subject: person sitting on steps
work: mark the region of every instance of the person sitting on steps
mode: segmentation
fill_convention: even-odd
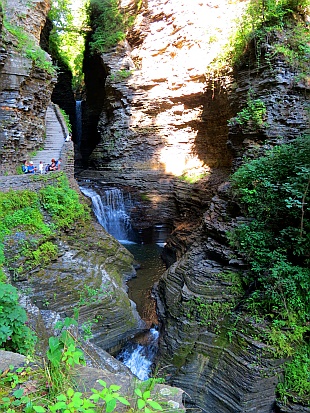
[[[24,173],[28,173],[28,162],[29,161],[25,160],[23,162],[22,168],[22,172]]]
[[[35,173],[37,168],[34,166],[33,161],[30,161],[28,167],[28,173],[34,174]]]
[[[56,166],[56,170],[60,170],[61,166],[62,160],[60,157],[56,162],[55,164]]]
[[[57,170],[56,161],[54,158],[51,160],[51,164],[49,166],[49,171],[55,171]]]

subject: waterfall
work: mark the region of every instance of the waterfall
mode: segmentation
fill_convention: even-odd
[[[86,187],[80,186],[81,192],[92,200],[93,211],[98,221],[107,231],[111,235],[118,240],[124,242],[128,241],[129,235],[131,230],[130,219],[125,209],[125,205],[123,193],[119,188],[112,188],[106,189],[102,195],[100,195],[93,189]]]
[[[145,344],[141,344],[134,342],[129,342],[121,351],[116,358],[129,368],[133,374],[137,376],[141,380],[146,380],[150,377],[151,373],[151,368],[157,349],[157,345],[159,333],[155,327],[149,330],[147,337],[147,340]],[[145,341],[145,335],[144,338]]]
[[[82,101],[76,101],[76,137],[75,142],[78,147],[79,148],[80,148],[82,139]]]
[[[154,302],[144,297],[151,297],[149,282],[153,283],[157,281],[159,276],[158,270],[161,274],[165,271],[164,264],[160,266],[154,256],[154,251],[150,244],[144,245],[129,241],[132,231],[129,217],[126,211],[124,198],[122,190],[117,188],[99,188],[94,183],[92,187],[80,185],[80,189],[83,194],[92,199],[92,209],[99,223],[115,238],[125,244],[135,257],[139,256],[139,260],[141,267],[137,275],[133,280],[138,280],[140,285],[133,288],[139,293],[135,296],[137,300],[129,296],[136,303],[140,302],[144,303],[144,308],[139,312],[143,319],[142,313],[147,319],[146,326],[152,326],[156,325],[158,321],[154,308]],[[146,380],[150,377],[153,364],[157,350],[159,333],[156,328],[151,328],[137,336],[125,345],[116,358],[122,362],[141,380]],[[147,235],[143,234],[147,239],[152,241],[153,245],[165,242],[166,226],[159,224]],[[126,207],[131,208],[131,200],[126,198]],[[143,249],[140,253],[135,249],[131,251],[133,247]],[[141,298],[141,293],[144,298]]]

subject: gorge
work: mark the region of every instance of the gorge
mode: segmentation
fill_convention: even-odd
[[[101,187],[111,186],[128,194],[133,202],[128,211],[134,231],[144,233],[161,224],[169,231],[162,255],[167,267],[153,289],[160,332],[156,368],[168,384],[184,390],[186,407],[210,413],[266,413],[309,412],[309,394],[281,387],[286,378],[285,365],[302,342],[309,360],[309,314],[298,321],[297,315],[309,308],[309,301],[286,320],[285,312],[290,313],[286,290],[293,297],[297,288],[293,282],[272,284],[268,270],[253,263],[259,249],[270,261],[277,261],[279,252],[274,245],[270,256],[266,245],[273,236],[290,257],[284,263],[302,267],[297,283],[303,294],[309,286],[309,254],[306,241],[309,228],[309,158],[309,32],[309,1],[154,0],[106,2],[91,2],[90,18],[83,64],[85,87],[74,97],[71,70],[47,45],[52,23],[47,17],[50,5],[48,0],[9,0],[3,6],[5,18],[0,25],[0,120],[1,192],[9,191],[14,181],[19,189],[28,185],[16,172],[20,163],[44,145],[46,109],[52,102],[67,112],[72,124],[73,142],[69,142],[65,173],[83,205],[90,205],[77,186],[90,181]],[[4,274],[29,300],[28,313],[43,342],[51,334],[54,321],[70,315],[78,308],[81,326],[91,322],[92,340],[97,365],[105,369],[113,360],[105,351],[115,355],[126,342],[147,328],[128,293],[127,281],[136,275],[133,255],[98,225],[93,216],[90,222],[76,220],[49,237],[49,241],[58,248],[51,260],[29,268],[20,248],[19,236],[34,250],[41,242],[40,234],[12,233],[3,240],[5,259],[2,263]],[[253,160],[249,190],[242,193],[250,199],[257,190],[268,206],[261,215],[275,220],[281,231],[265,234],[259,224],[255,229],[257,237],[266,241],[263,245],[257,241],[252,250],[250,241],[233,235],[240,225],[256,221],[254,210],[260,211],[259,204],[246,208],[238,191],[238,170]],[[270,176],[263,192],[258,191],[263,177],[254,174],[268,151],[287,146],[292,148],[284,163],[304,152],[306,161],[298,160],[295,181],[287,181],[286,171],[274,182]],[[114,44],[95,51],[97,30],[104,7],[132,19],[132,24],[123,25],[124,36]],[[58,63],[58,73],[21,51],[20,41],[8,23],[24,29],[37,48],[45,49],[47,61]],[[288,207],[272,218],[269,191],[271,187],[281,205],[281,194],[286,191]],[[270,303],[279,291],[284,298],[282,304],[270,304],[268,311],[255,302],[266,294]],[[292,226],[296,220],[289,212],[298,209],[299,236],[282,226],[285,215]],[[35,188],[40,190],[56,180],[49,176]],[[232,37],[238,28],[246,40],[242,48],[238,37]],[[276,151],[262,170],[272,170]],[[300,334],[290,348],[289,335]],[[239,46],[242,50],[236,61],[233,57]],[[282,246],[280,233],[289,238]],[[298,188],[294,186],[300,176],[304,179]],[[300,245],[300,254],[292,249],[295,244]],[[76,112],[81,114],[81,125],[77,121]],[[247,18],[238,20],[246,10]],[[280,280],[285,272],[278,270]]]

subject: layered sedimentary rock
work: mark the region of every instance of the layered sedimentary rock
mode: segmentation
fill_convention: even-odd
[[[142,331],[145,327],[136,310],[134,303],[130,301],[126,293],[126,280],[136,275],[133,265],[133,256],[98,224],[90,222],[83,224],[82,228],[73,225],[65,232],[53,235],[50,240],[58,250],[57,257],[47,264],[42,260],[41,264],[29,270],[25,264],[33,246],[42,242],[42,234],[29,234],[21,231],[6,238],[5,245],[5,253],[6,259],[5,272],[11,281],[25,297],[25,306],[31,319],[31,323],[40,338],[41,350],[44,350],[44,338],[54,334],[55,323],[67,317],[78,319],[81,338],[85,340],[92,336],[92,342],[101,349],[112,351],[119,349],[122,343],[138,332]],[[51,181],[47,180],[41,180],[41,185],[52,184],[53,177],[49,177]],[[22,182],[24,188],[28,185]],[[21,245],[28,246],[23,249]]]
[[[39,149],[43,144],[45,132],[44,122],[46,109],[49,104],[54,82],[53,75],[38,66],[33,60],[39,51],[40,34],[45,23],[46,17],[50,4],[48,0],[29,2],[21,0],[8,1],[3,12],[7,23],[1,26],[0,41],[0,141],[0,173],[16,173],[16,167],[21,164],[22,160],[28,158],[32,152]],[[44,59],[49,60],[47,53]]]
[[[124,186],[141,193],[149,201],[142,200],[139,206],[140,225],[149,225],[160,218],[173,223],[174,230],[167,243],[167,260],[172,264],[159,283],[157,290],[158,308],[162,326],[159,362],[162,367],[167,366],[167,375],[173,383],[183,388],[188,395],[188,402],[206,412],[227,413],[272,412],[275,407],[275,389],[281,372],[283,360],[274,359],[271,349],[261,340],[268,325],[258,325],[244,314],[240,305],[242,290],[247,288],[246,264],[229,246],[227,233],[244,219],[231,195],[228,178],[232,170],[240,165],[244,154],[251,158],[276,144],[290,141],[309,128],[306,106],[310,88],[306,83],[295,81],[293,71],[281,60],[272,62],[272,66],[262,58],[259,68],[253,66],[253,56],[247,56],[247,64],[235,71],[228,69],[217,82],[208,81],[205,75],[205,67],[217,54],[222,45],[222,34],[226,33],[246,2],[213,2],[151,1],[145,3],[125,41],[102,56],[101,66],[96,67],[105,80],[103,109],[99,117],[98,127],[100,141],[89,158],[89,169],[81,175]],[[226,122],[246,105],[249,94],[263,101],[267,109],[265,123],[260,129],[252,126],[242,127],[232,120],[229,129]],[[196,185],[177,178],[199,175],[205,176]],[[141,213],[148,204],[148,222]],[[131,2],[122,5],[130,9]]]
[[[230,30],[232,25],[232,10],[239,12],[242,4],[232,6],[228,1],[221,9],[216,2],[188,2],[175,1],[149,1],[144,3],[126,40],[101,56],[101,61],[92,57],[85,61],[87,98],[85,114],[90,107],[90,114],[94,114],[93,107],[97,107],[99,143],[94,140],[94,132],[89,134],[90,146],[97,145],[88,159],[89,170],[80,176],[95,177],[127,187],[142,194],[132,215],[134,226],[147,226],[157,222],[171,222],[181,216],[183,221],[196,219],[198,210],[204,209],[219,181],[223,180],[231,163],[231,157],[226,145],[228,129],[227,122],[234,112],[227,102],[228,82],[219,94],[214,94],[211,88],[206,91],[205,74],[206,66],[214,56],[222,40],[222,32]],[[134,12],[133,2],[127,1],[121,4],[127,12]],[[215,25],[217,29],[218,44],[212,43],[212,35]],[[195,180],[198,176],[202,178],[198,185],[189,183],[186,178]],[[95,90],[92,86],[94,79],[100,79]],[[146,221],[135,218],[145,216],[145,209],[148,217]],[[83,143],[85,152],[88,144],[85,137]],[[98,111],[100,104],[102,108],[100,115]]]
[[[284,360],[274,358],[273,350],[267,346],[263,339],[269,325],[258,325],[243,312],[238,289],[239,281],[247,290],[246,263],[230,248],[227,233],[244,220],[230,190],[228,182],[221,184],[207,211],[203,215],[200,229],[190,239],[197,237],[185,255],[163,275],[158,287],[158,302],[163,328],[161,347],[161,362],[163,366],[169,364],[172,383],[182,387],[189,395],[189,403],[194,403],[207,412],[273,412],[276,407],[275,389],[281,373],[281,365]],[[307,102],[309,94],[309,83],[297,81],[296,75],[284,61],[279,59],[268,64],[262,59],[260,68],[254,67],[252,57],[247,55],[249,67],[241,67],[234,74],[235,85],[227,100],[240,111],[245,106],[250,92],[263,101],[267,109],[264,126],[259,128],[249,124],[241,126],[232,120],[227,141],[234,157],[232,165],[236,169],[242,162],[242,157],[255,158],[274,145],[288,142],[309,130],[309,117],[307,113]],[[278,407],[278,411],[310,411],[306,406]],[[202,313],[207,314],[206,320],[201,319]],[[197,308],[193,314],[194,303]]]

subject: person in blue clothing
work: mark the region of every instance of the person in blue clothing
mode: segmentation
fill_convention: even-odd
[[[28,164],[27,160],[24,160],[23,163],[22,168],[22,172],[24,173],[28,173]]]
[[[62,159],[60,158],[55,162],[56,170],[60,170],[61,168]]]
[[[36,170],[36,168],[33,163],[34,162],[30,161],[28,167],[28,173],[34,174]]]

